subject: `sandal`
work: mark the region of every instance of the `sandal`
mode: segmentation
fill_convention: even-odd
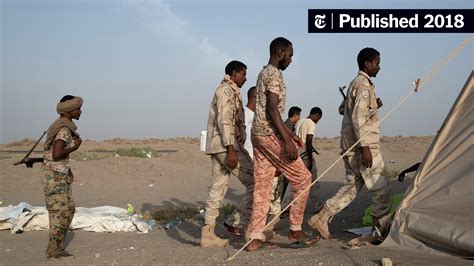
[[[252,252],[260,250],[268,250],[275,249],[279,246],[274,243],[268,242],[262,242],[264,241],[257,239],[253,239],[249,246],[247,246],[247,251]],[[254,243],[259,243],[254,247],[252,247],[251,244]]]
[[[320,237],[318,236],[311,236],[307,238],[299,241],[293,242],[290,245],[290,247],[295,249],[308,247],[312,246],[317,243],[320,239]]]
[[[74,258],[74,255],[71,254],[65,251],[61,251],[57,253],[53,255],[54,254],[48,254],[47,257],[48,259],[52,259],[51,258],[63,260],[64,259],[69,259]]]
[[[240,228],[229,225],[226,223],[223,224],[223,225],[228,233],[232,234],[232,235],[240,237],[244,235],[243,234]]]

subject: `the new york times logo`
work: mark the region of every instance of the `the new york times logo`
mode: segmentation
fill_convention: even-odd
[[[380,33],[403,32],[407,33],[434,32],[443,32],[470,33],[474,32],[474,9],[430,10],[387,9],[379,10],[344,10],[338,9],[332,10],[326,9],[322,10],[310,9],[308,12],[308,33],[328,33],[332,32],[345,33]]]
[[[321,29],[325,28],[326,24],[325,19],[326,19],[326,15],[324,14],[322,15],[315,15],[314,19],[314,24],[316,28]]]

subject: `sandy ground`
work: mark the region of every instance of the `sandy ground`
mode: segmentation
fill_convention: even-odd
[[[345,242],[354,236],[342,230],[361,226],[363,210],[370,205],[371,198],[365,189],[355,202],[334,218],[330,228],[336,238],[321,242],[312,247],[301,249],[290,249],[287,237],[287,218],[278,226],[276,242],[281,248],[251,253],[244,251],[234,260],[228,263],[225,259],[236,252],[244,243],[242,239],[231,237],[219,226],[218,231],[227,238],[231,238],[231,245],[226,249],[203,249],[199,247],[200,229],[198,225],[187,223],[180,224],[177,229],[161,231],[157,228],[150,234],[124,233],[93,233],[81,231],[68,232],[67,249],[77,257],[68,261],[47,260],[44,256],[48,233],[44,231],[27,232],[20,234],[12,234],[8,231],[0,231],[0,265],[49,264],[72,264],[79,265],[102,264],[125,265],[176,264],[271,264],[351,265],[355,264],[370,265],[380,265],[381,258],[388,257],[396,264],[410,265],[429,264],[472,265],[472,262],[451,257],[387,249],[374,246],[351,250],[342,249]],[[117,139],[99,142],[85,141],[75,156],[72,165],[76,179],[73,185],[73,192],[77,207],[91,207],[110,205],[126,208],[126,203],[131,203],[142,212],[156,206],[170,205],[204,207],[210,175],[210,158],[199,151],[199,144],[196,139],[179,138],[165,140],[135,140]],[[4,206],[24,201],[37,206],[45,206],[39,181],[41,174],[39,164],[30,170],[23,166],[12,167],[13,162],[19,159],[21,155],[12,155],[8,153],[0,153],[0,200]],[[382,150],[387,167],[393,171],[399,171],[421,160],[433,137],[383,137]],[[156,158],[115,157],[91,160],[89,151],[112,150],[131,147],[148,147],[161,150],[179,150],[174,153],[166,153]],[[338,157],[338,139],[319,139],[315,142],[321,153],[317,158],[318,168],[321,174]],[[321,179],[320,195],[323,200],[333,195],[342,184],[344,177],[343,165],[339,163]],[[225,201],[237,204],[243,193],[242,186],[235,177],[231,182]],[[31,144],[30,139],[1,145],[0,150],[27,150]],[[394,193],[403,193],[408,184],[394,181],[392,185]],[[310,213],[306,213],[306,219],[310,217]]]

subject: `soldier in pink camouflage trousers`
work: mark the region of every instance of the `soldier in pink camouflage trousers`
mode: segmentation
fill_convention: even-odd
[[[254,179],[255,183],[253,197],[254,195],[251,220],[246,233],[246,239],[253,239],[247,247],[247,251],[255,251],[264,246],[266,240],[269,240],[264,231],[266,219],[268,214],[274,176],[276,171],[283,173],[290,182],[293,188],[293,197],[301,196],[290,209],[290,231],[287,238],[292,241],[306,241],[309,236],[302,230],[301,226],[309,190],[303,191],[310,183],[311,174],[307,169],[298,154],[297,145],[302,146],[301,139],[285,126],[282,120],[286,97],[286,88],[281,71],[286,69],[290,65],[293,54],[293,47],[290,41],[282,37],[273,40],[270,45],[270,57],[269,62],[259,74],[257,82],[257,102],[254,120],[252,126],[252,142],[254,149]]]

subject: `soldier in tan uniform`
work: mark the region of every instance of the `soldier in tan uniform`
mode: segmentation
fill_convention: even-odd
[[[252,160],[244,147],[246,137],[244,111],[241,97],[240,89],[246,80],[246,65],[237,61],[232,61],[226,66],[224,79],[216,90],[209,111],[206,147],[206,154],[211,155],[212,165],[212,175],[208,198],[206,202],[205,224],[202,228],[201,237],[201,247],[208,247],[214,246],[223,247],[229,242],[216,236],[214,231],[216,219],[219,215],[219,208],[223,200],[228,187],[228,181],[231,176],[237,176],[239,180],[246,188],[245,194],[236,211],[229,217],[225,223],[227,230],[236,235],[241,235],[242,230],[238,227],[247,225],[251,216],[253,190],[254,186]]]
[[[69,154],[78,149],[82,142],[78,133],[76,132],[77,128],[72,119],[79,120],[82,112],[81,109],[83,102],[81,97],[66,95],[60,101],[57,105],[57,111],[60,117],[51,124],[47,131],[47,138],[44,144],[44,151],[43,158],[29,158],[22,160],[28,167],[32,167],[35,162],[43,162],[43,177],[41,180],[45,197],[46,207],[49,214],[49,223],[50,229],[48,246],[46,252],[47,258],[65,259],[75,257],[65,251],[63,246],[66,234],[72,221],[75,211],[75,205],[72,195],[71,187],[74,177],[70,167],[69,158]]]
[[[333,216],[340,212],[354,200],[364,185],[371,194],[373,201],[373,210],[372,217],[375,226],[379,226],[379,219],[388,214],[391,204],[391,194],[388,179],[381,174],[384,166],[379,144],[380,140],[380,122],[377,110],[381,107],[381,101],[376,97],[374,84],[371,78],[376,76],[380,68],[380,55],[378,51],[372,48],[364,48],[359,53],[357,59],[359,70],[358,74],[351,83],[348,90],[342,123],[341,142],[341,147],[343,154],[360,139],[360,143],[343,158],[346,170],[346,178],[344,186],[330,199],[326,201],[324,208],[317,214],[312,216],[308,223],[313,228],[319,231],[324,239],[328,239],[330,235],[328,224]]]

